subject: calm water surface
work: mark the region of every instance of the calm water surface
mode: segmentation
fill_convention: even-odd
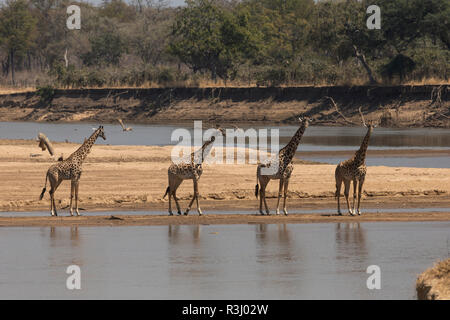
[[[224,225],[132,227],[14,227],[0,228],[0,295],[0,299],[27,298],[89,299],[96,298],[182,299],[415,299],[415,280],[418,274],[430,266],[437,259],[448,258],[450,249],[450,222],[378,223],[366,223],[262,225]],[[66,290],[66,267],[73,264],[81,266],[81,291]],[[382,290],[371,291],[366,288],[366,268],[371,265],[380,265]]]
[[[450,129],[396,129],[376,128],[371,138],[369,149],[377,150],[396,149],[423,149],[427,150],[442,149],[450,149]],[[85,123],[68,124],[58,123],[12,122],[0,122],[0,139],[34,139],[40,131],[45,133],[51,141],[67,141],[81,143],[92,133],[97,124]],[[358,149],[366,132],[365,128],[357,127],[312,127],[308,128],[299,147],[303,151],[323,151],[354,150]],[[189,130],[193,139],[194,135],[192,127],[182,127],[171,125],[132,125],[133,131],[124,133],[119,125],[105,125],[106,141],[98,140],[97,144],[126,145],[148,145],[152,146],[175,145],[179,142],[172,140],[172,134],[176,129],[183,128]],[[367,157],[367,163],[370,167],[379,165],[427,168],[450,168],[450,163],[447,156],[429,156],[425,154],[420,157]],[[263,129],[278,130],[280,136],[279,143],[281,148],[287,143],[299,127],[294,126],[270,127],[262,127],[254,126],[255,130]],[[334,157],[302,157],[307,160],[329,163],[338,163],[346,159]],[[254,144],[248,146],[255,148]]]
[[[450,149],[450,129],[396,129],[376,128],[371,136],[370,147],[374,149],[398,148],[443,149]],[[99,124],[81,123],[47,123],[25,122],[0,122],[0,139],[34,139],[39,132],[43,132],[53,141],[67,141],[80,143],[93,132],[92,128],[97,128]],[[359,146],[366,132],[365,128],[357,127],[319,127],[311,126],[306,131],[300,147],[304,151],[349,150]],[[179,141],[172,141],[171,136],[173,131],[179,128],[188,129],[193,134],[192,126],[156,125],[132,125],[133,131],[124,133],[119,125],[105,125],[106,141],[98,141],[99,144],[126,145],[175,145]],[[264,129],[278,129],[280,136],[280,145],[286,144],[299,127],[296,126],[284,126],[280,127],[272,126],[267,127],[259,126],[254,126],[255,130]],[[203,129],[209,129],[206,125]]]

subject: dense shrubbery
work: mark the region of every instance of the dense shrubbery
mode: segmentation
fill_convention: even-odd
[[[450,74],[449,33],[450,1],[437,0],[367,0],[325,1],[303,0],[187,0],[185,7],[175,8],[164,6],[161,1],[135,1],[128,4],[121,0],[107,0],[97,7],[81,2],[82,29],[69,31],[65,29],[66,9],[69,4],[66,0],[7,0],[0,10],[0,58],[3,73],[2,84],[41,85],[52,85],[66,88],[79,87],[126,86],[187,86],[210,85],[217,81],[228,84],[271,86],[308,84],[365,84],[371,79],[378,82],[392,83],[428,80],[447,82]],[[374,4],[380,6],[382,13],[382,30],[368,30],[366,8]]]

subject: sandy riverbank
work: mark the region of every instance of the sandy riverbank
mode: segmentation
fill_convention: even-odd
[[[167,186],[167,169],[170,163],[171,147],[135,146],[111,146],[95,145],[85,163],[80,185],[80,206],[88,211],[121,210],[135,210],[158,211],[167,210],[167,199],[161,199]],[[362,207],[367,211],[388,208],[411,208],[450,207],[450,169],[429,169],[381,167],[369,167]],[[49,209],[49,197],[47,193],[42,201],[37,200],[44,184],[46,171],[55,161],[37,148],[36,142],[28,141],[0,141],[0,210],[9,212],[20,211],[44,211]],[[256,165],[205,164],[203,175],[200,182],[201,205],[206,214],[210,210],[237,211],[242,210],[257,210],[258,202],[253,194],[256,181]],[[289,210],[335,208],[334,191],[334,165],[303,163],[296,159],[294,172],[289,187],[289,201],[288,206]],[[66,181],[61,184],[56,194],[58,208],[67,206],[69,202],[70,183]],[[178,193],[183,210],[192,195],[192,181],[186,181],[181,186]],[[67,156],[77,148],[78,144],[62,143],[55,143],[57,155],[61,153]],[[278,188],[278,182],[271,182],[268,189],[269,207],[274,210]],[[67,211],[60,212],[66,215]]]
[[[263,216],[256,214],[215,214],[200,216],[193,214],[187,216],[145,215],[101,215],[97,216],[61,217],[35,217],[31,216],[25,217],[0,217],[0,227],[20,226],[18,227],[34,226],[145,226],[172,225],[219,225],[242,224],[258,224],[313,223],[335,223],[340,222],[344,223],[377,222],[401,222],[444,221],[450,221],[450,212],[443,213],[431,212],[422,212],[420,213],[367,213],[361,216],[356,217],[321,214],[294,214],[287,216],[281,215]]]

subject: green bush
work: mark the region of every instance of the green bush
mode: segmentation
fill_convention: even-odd
[[[156,75],[156,79],[158,83],[158,84],[167,85],[173,83],[175,80],[175,76],[171,70],[167,68],[162,68],[164,69],[159,70]]]
[[[288,82],[289,78],[289,75],[286,69],[282,68],[270,68],[270,69],[262,71],[262,72],[256,74],[257,81],[257,85],[260,86],[267,86],[274,87],[279,86]]]
[[[409,74],[414,70],[416,64],[411,58],[406,56],[402,54],[398,54],[388,63],[386,65],[382,66],[380,72],[382,76],[390,81],[397,75],[401,82]]]
[[[106,78],[103,76],[97,71],[92,71],[87,74],[87,85],[90,87],[101,87],[107,83]]]
[[[55,92],[54,88],[50,85],[45,85],[47,86],[38,87],[36,93],[40,98],[40,102],[46,104],[50,104],[53,99]]]

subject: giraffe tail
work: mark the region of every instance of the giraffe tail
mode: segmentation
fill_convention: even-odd
[[[48,178],[48,175],[46,175],[46,178],[44,187],[40,195],[39,200],[42,200],[46,191],[46,187]]]
[[[256,178],[255,194],[255,196],[258,200],[259,187],[259,183],[258,178],[260,171],[260,170],[259,166],[258,166]]]
[[[163,199],[169,194],[170,190],[170,186],[168,186],[165,193],[163,197]]]

